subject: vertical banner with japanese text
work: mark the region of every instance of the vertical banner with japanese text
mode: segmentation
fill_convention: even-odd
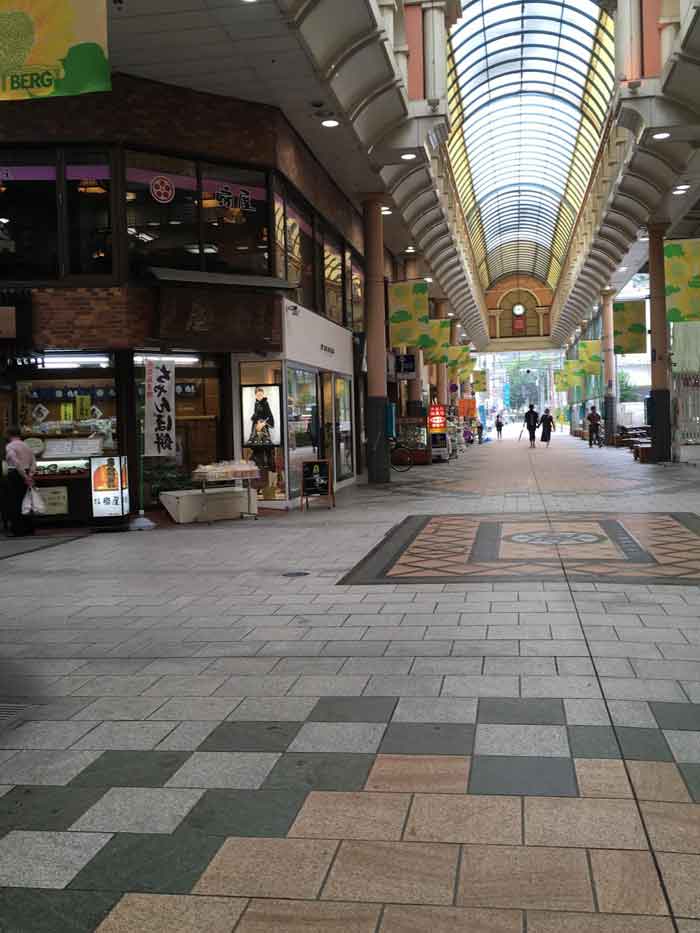
[[[158,456],[174,458],[176,452],[175,441],[175,367],[170,361],[145,360],[145,412],[144,435],[144,455],[148,457]]]

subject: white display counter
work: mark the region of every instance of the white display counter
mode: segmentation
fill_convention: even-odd
[[[191,523],[238,519],[248,515],[257,516],[258,508],[257,491],[253,488],[228,487],[208,488],[204,491],[191,489],[160,493],[160,500],[175,523]]]

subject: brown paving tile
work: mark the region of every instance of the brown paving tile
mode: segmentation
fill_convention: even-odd
[[[687,854],[665,853],[657,853],[657,857],[665,884],[669,894],[672,909],[676,916],[691,919],[700,919],[700,856]]]
[[[375,933],[381,907],[373,905],[313,902],[308,903],[286,900],[253,900],[235,933],[315,933]]]
[[[356,793],[326,792],[310,792],[289,833],[289,837],[311,837],[327,839],[357,839],[395,841],[400,839],[411,799],[409,794],[373,793],[364,791]]]
[[[700,933],[700,921],[688,920],[677,920],[678,928],[678,933]]]
[[[425,793],[466,793],[469,775],[470,758],[466,757],[450,756],[385,755],[378,755],[365,786],[365,790]]]
[[[590,911],[595,910],[585,851],[575,849],[498,846],[464,846],[458,886],[457,904],[461,906]]]
[[[96,933],[160,933],[201,933],[205,930],[209,933],[230,933],[243,912],[248,900],[226,897],[204,897],[169,895],[135,894],[125,894],[97,929]]]
[[[622,914],[668,915],[667,908],[652,858],[650,852],[611,850],[592,850],[590,854],[594,881],[600,912]]]
[[[670,852],[677,852],[693,854],[700,854],[700,804],[684,804],[643,801],[640,805],[654,849]],[[700,878],[698,884],[700,889]]]
[[[523,923],[521,911],[487,910],[476,910],[460,908],[420,907],[409,907],[387,906],[385,910],[379,933],[454,933],[522,933]]]
[[[576,774],[581,795],[585,797],[608,798],[632,798],[632,792],[622,761],[613,759],[575,759]]]
[[[647,849],[647,843],[634,801],[620,800],[537,797],[525,799],[525,843],[531,845],[631,849]]]
[[[628,761],[627,764],[633,785],[640,800],[649,800],[673,802],[690,802],[688,791],[675,763],[671,762],[643,761]]]
[[[435,845],[415,843],[359,842],[342,842],[321,897],[329,899],[418,904],[452,904],[459,848],[453,845]]]
[[[673,933],[673,927],[670,919],[627,915],[622,916],[579,914],[548,913],[533,911],[527,913],[528,933]]]
[[[408,841],[444,842],[478,844],[505,844],[516,845],[522,843],[522,806],[520,798],[491,796],[456,796],[444,795],[415,795],[404,837]]]
[[[265,838],[228,838],[214,857],[193,890],[197,894],[208,894],[232,896],[309,899],[317,896],[337,846],[335,841]]]

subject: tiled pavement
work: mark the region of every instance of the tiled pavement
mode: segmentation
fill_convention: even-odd
[[[700,933],[700,589],[695,586],[540,580],[526,573],[507,582],[336,584],[395,524],[411,514],[539,512],[554,525],[553,502],[566,512],[591,510],[591,487],[614,488],[614,502],[595,497],[596,511],[644,513],[643,486],[648,510],[700,513],[697,471],[683,467],[633,467],[623,452],[593,451],[559,437],[549,452],[492,444],[457,463],[413,471],[388,490],[356,489],[339,497],[339,509],[246,524],[92,538],[3,562],[0,665],[3,699],[26,702],[24,720],[0,735],[0,932],[5,933],[205,933],[425,933]],[[509,473],[514,486],[478,500],[445,484],[493,490],[494,478]],[[574,476],[582,493],[555,491]]]

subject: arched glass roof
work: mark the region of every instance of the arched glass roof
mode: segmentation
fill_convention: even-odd
[[[487,288],[504,275],[518,273],[534,275],[552,288],[556,287],[577,216],[583,201],[604,131],[614,87],[614,42],[612,17],[589,0],[463,0],[463,15],[450,31],[449,94],[452,128],[448,146],[452,169],[469,231],[482,285]]]

